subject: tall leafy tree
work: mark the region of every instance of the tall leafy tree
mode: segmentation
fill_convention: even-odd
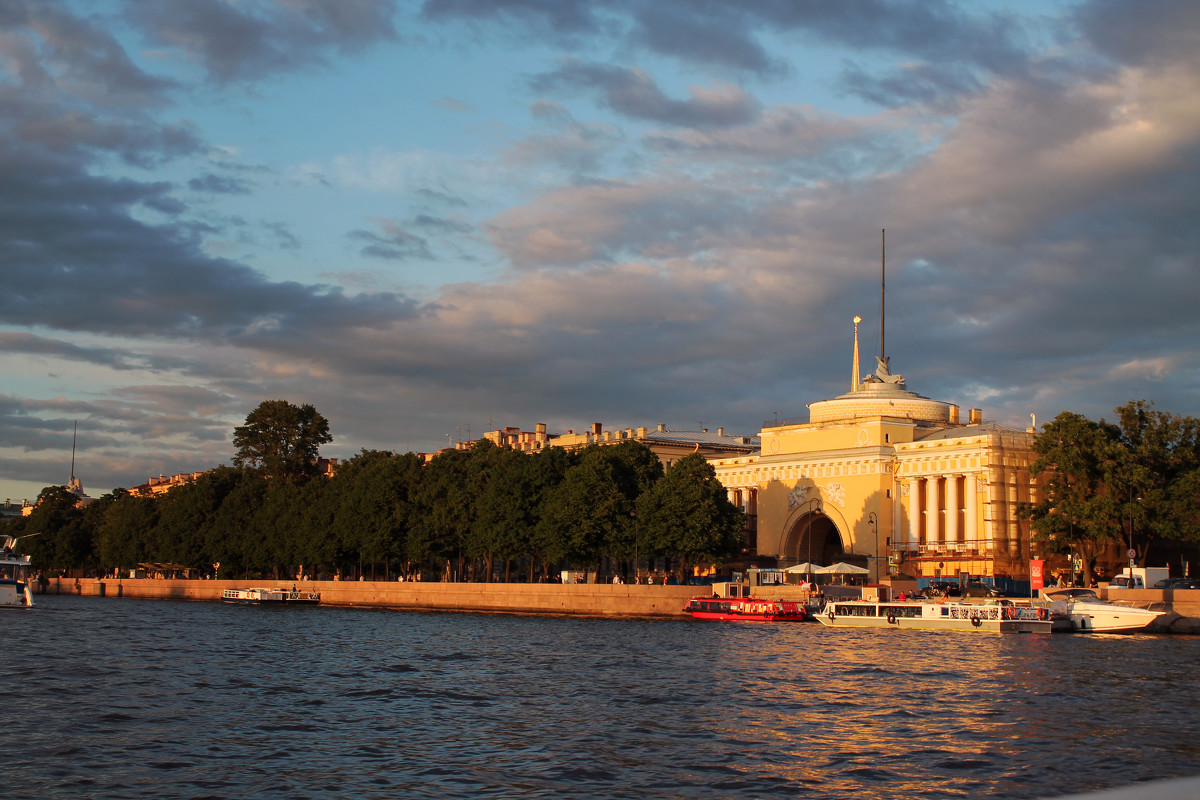
[[[1200,421],[1155,410],[1152,403],[1143,400],[1130,402],[1116,409],[1124,455],[1123,463],[1114,466],[1113,486],[1123,501],[1123,516],[1133,528],[1128,533],[1139,549],[1143,565],[1153,540],[1186,541],[1197,537],[1197,530],[1189,523],[1196,518],[1200,498],[1179,489],[1198,479],[1196,473],[1200,467]]]
[[[126,570],[136,567],[139,563],[164,560],[161,544],[157,535],[159,524],[159,506],[154,498],[132,496],[123,490],[117,490],[111,495],[100,499],[105,505],[98,528],[98,551],[100,562],[106,569],[110,567]]]
[[[580,452],[577,463],[567,471],[562,482],[548,494],[541,524],[542,540],[548,542],[575,566],[598,566],[602,558],[628,559],[633,555],[635,547],[635,525],[634,510],[639,497],[653,486],[663,474],[661,464],[650,449],[637,442],[624,442],[618,445],[591,445]],[[554,531],[560,538],[556,544],[547,534]]]
[[[26,522],[24,535],[32,537],[22,541],[23,551],[31,556],[32,563],[38,568],[56,571],[94,567],[96,563],[94,535],[93,518],[86,518],[83,510],[77,505],[79,498],[61,486],[48,486],[39,493],[37,504]]]
[[[302,483],[316,474],[320,446],[333,441],[328,422],[311,404],[296,406],[285,400],[270,400],[262,403],[248,415],[244,425],[234,428],[233,442],[237,450],[233,460],[235,466],[259,470],[273,482]]]
[[[1123,530],[1120,521],[1121,499],[1114,493],[1113,478],[1125,465],[1120,428],[1102,420],[1096,423],[1074,412],[1063,412],[1043,426],[1043,430],[1034,440],[1035,459],[1031,471],[1041,479],[1042,489],[1039,501],[1022,509],[1030,520],[1035,539],[1048,553],[1077,554],[1083,562],[1085,582],[1090,582],[1097,558],[1122,539]]]
[[[697,452],[676,461],[638,502],[638,513],[647,543],[658,553],[678,557],[685,576],[690,566],[699,563],[719,563],[741,552],[744,515],[728,498],[727,492],[716,476],[714,468]]]
[[[446,561],[457,563],[457,572],[460,577],[466,536],[471,527],[474,498],[470,486],[470,452],[463,450],[448,450],[437,454],[424,468],[413,500],[420,519],[410,533],[407,545],[409,560],[427,563],[439,570]]]
[[[527,507],[522,496],[526,490],[527,465],[533,459],[509,448],[494,447],[479,453],[479,459],[473,458],[478,491],[475,512],[467,543],[468,556],[484,559],[484,580],[490,582],[493,574],[494,558],[498,555],[506,564],[523,551],[528,540],[527,532],[530,526]]]

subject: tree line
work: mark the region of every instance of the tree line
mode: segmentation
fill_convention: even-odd
[[[1045,553],[1068,554],[1080,558],[1085,585],[1091,582],[1098,560],[1115,550],[1133,549],[1137,561],[1144,567],[1151,556],[1165,560],[1167,552],[1193,552],[1200,541],[1200,420],[1159,411],[1148,401],[1132,401],[1115,409],[1116,421],[1094,421],[1073,412],[1064,412],[1045,425],[1033,443],[1037,456],[1032,469],[1041,481],[1041,499],[1022,509]]]
[[[573,452],[551,446],[529,455],[482,440],[468,448],[443,451],[427,462],[416,454],[367,449],[342,463],[332,478],[313,477],[319,445],[331,441],[327,422],[312,407],[271,400],[259,406],[235,432],[235,466],[221,466],[161,495],[148,497],[117,490],[84,507],[76,507],[77,498],[60,486],[45,488],[32,515],[10,523],[9,535],[40,534],[20,542],[40,570],[80,569],[98,574],[128,570],[149,562],[177,564],[220,577],[322,577],[443,580],[545,580],[564,568],[620,574],[630,580],[638,563],[668,563],[685,575],[696,564],[720,563],[743,552],[745,515],[730,502],[711,465],[699,453],[684,457],[665,470],[651,449],[635,441],[590,446]]]

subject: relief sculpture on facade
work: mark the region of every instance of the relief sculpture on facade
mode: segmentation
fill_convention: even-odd
[[[824,493],[829,500],[840,506],[845,507],[845,489],[840,483],[832,482],[822,487]]]

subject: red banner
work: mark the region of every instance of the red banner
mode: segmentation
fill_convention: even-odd
[[[1043,570],[1044,564],[1044,560],[1030,560],[1031,590],[1039,590],[1044,588],[1044,574]]]

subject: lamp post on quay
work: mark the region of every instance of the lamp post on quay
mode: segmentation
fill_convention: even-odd
[[[881,578],[878,565],[880,557],[879,554],[878,541],[879,537],[878,530],[878,515],[874,512],[869,512],[867,520],[867,524],[871,526],[874,532],[875,546],[872,557],[872,561],[875,567],[874,583],[879,583]]]
[[[812,585],[812,541],[811,536],[812,516],[820,512],[821,506],[821,501],[819,497],[815,497],[805,503],[812,504],[813,508],[806,512],[806,531],[805,535],[808,545],[808,556],[807,560],[808,568],[808,576],[809,584]]]

